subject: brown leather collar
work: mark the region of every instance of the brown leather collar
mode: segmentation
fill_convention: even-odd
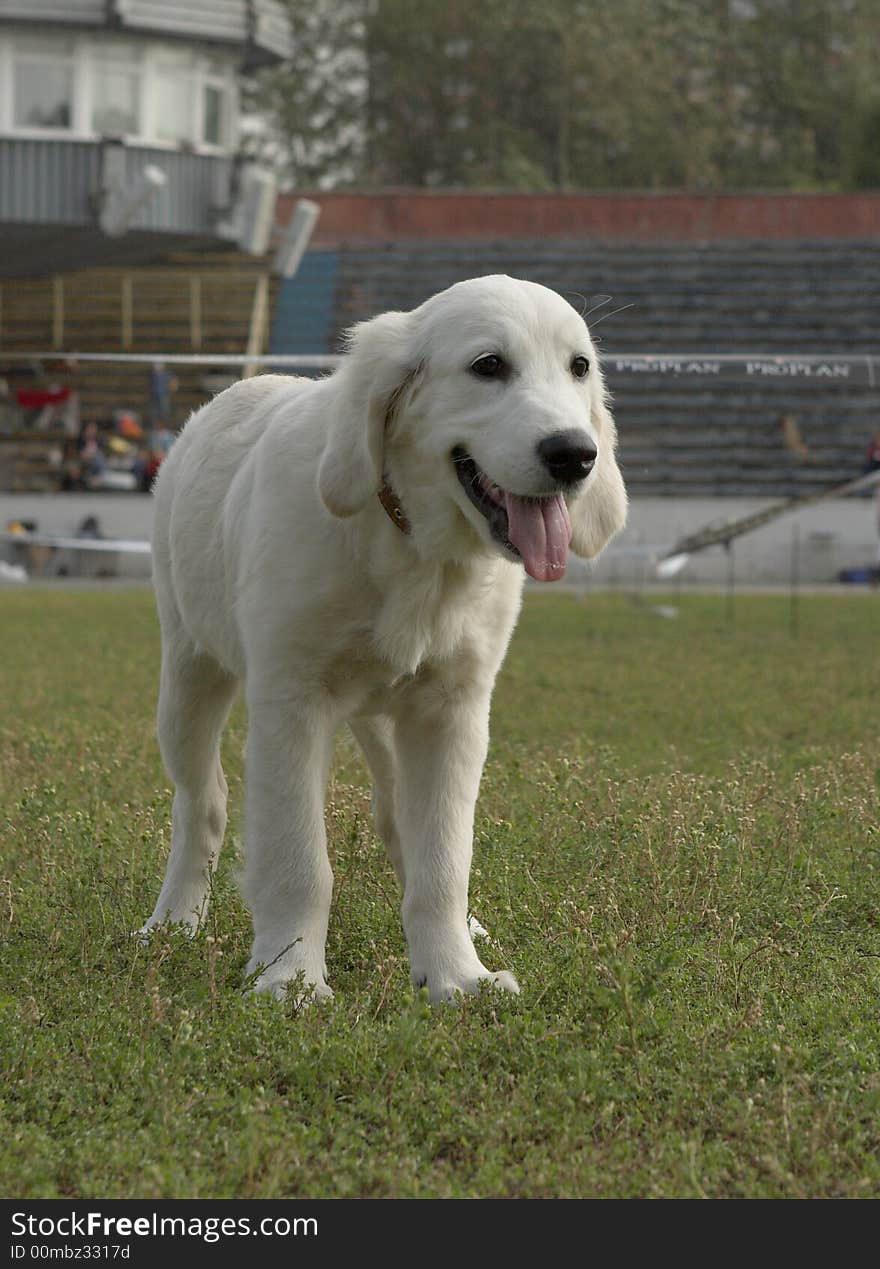
[[[402,533],[411,535],[412,527],[399,499],[392,487],[387,476],[383,471],[383,485],[378,494],[379,500],[391,520]],[[424,366],[421,362],[409,371],[390,397],[387,405],[384,423],[384,428],[386,436],[403,397],[417,379]]]
[[[379,500],[392,522],[406,535],[411,534],[412,528],[398,497],[387,480],[378,494]]]

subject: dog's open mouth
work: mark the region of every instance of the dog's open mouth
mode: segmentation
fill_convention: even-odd
[[[462,447],[456,447],[451,454],[457,477],[469,499],[487,522],[493,539],[512,557],[521,560],[528,574],[537,581],[553,581],[561,579],[565,574],[572,531],[567,505],[561,493],[539,497],[527,497],[509,493],[493,482]]]

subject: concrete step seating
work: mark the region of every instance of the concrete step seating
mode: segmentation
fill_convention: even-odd
[[[0,296],[0,350],[9,357],[0,366],[0,375],[16,365],[13,355],[16,351],[62,350],[68,352],[182,353],[241,353],[246,347],[257,278],[266,272],[264,262],[231,253],[172,257],[165,266],[135,269],[90,269],[49,278],[4,282]],[[46,377],[78,388],[83,417],[107,418],[120,409],[129,409],[144,420],[148,412],[148,365],[81,363],[73,371],[48,363]],[[173,368],[179,386],[173,397],[173,422],[176,427],[211,394],[204,385],[207,366]],[[270,285],[270,312],[276,287]]]
[[[588,319],[600,350],[618,353],[726,353],[875,354],[880,346],[880,242],[719,243],[647,246],[574,242],[438,243],[340,248],[335,263],[335,305],[327,352],[346,326],[387,308],[407,309],[464,277],[502,272],[540,282],[570,297],[577,307],[588,309],[610,296]],[[878,391],[861,374],[848,381],[793,379],[680,379],[653,373],[617,373],[608,367],[619,430],[621,459],[631,493],[677,496],[765,495],[790,496],[793,491],[806,492],[857,474],[870,436],[880,425]],[[784,444],[780,415],[791,414],[810,454],[800,458]]]

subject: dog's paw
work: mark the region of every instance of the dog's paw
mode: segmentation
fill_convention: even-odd
[[[178,933],[191,938],[198,932],[200,922],[194,913],[183,917],[176,917],[169,914],[159,917],[153,916],[141,927],[131,932],[131,937],[139,942],[142,946],[147,946],[154,932],[160,927],[172,934]]]
[[[520,995],[520,988],[516,979],[512,973],[508,971],[499,971],[491,976],[493,986],[508,993],[515,995]]]
[[[508,971],[493,972],[482,968],[481,972],[452,977],[448,975],[433,977],[426,975],[413,974],[412,981],[417,988],[426,988],[431,1004],[452,1003],[462,996],[477,994],[484,986],[515,995],[520,994],[520,988],[513,974]]]
[[[248,964],[246,984],[252,994],[272,996],[276,999],[291,1001],[297,1009],[324,999],[332,999],[334,994],[327,980],[327,971],[322,952],[313,948],[308,956],[298,940],[274,958],[265,960],[254,952]]]
[[[334,993],[325,979],[310,982],[305,980],[302,973],[289,977],[278,977],[265,973],[257,978],[250,988],[251,993],[255,995],[268,995],[279,1000],[292,1002],[297,1009],[325,1000],[333,999]]]

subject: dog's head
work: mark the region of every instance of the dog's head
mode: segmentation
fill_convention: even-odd
[[[561,296],[542,286],[500,275],[464,281],[438,294],[410,313],[386,313],[353,329],[338,380],[343,406],[331,423],[318,477],[321,500],[335,516],[348,516],[362,509],[388,479],[413,525],[416,542],[456,554],[480,544],[507,559],[521,561],[531,576],[544,581],[563,576],[569,551],[593,559],[626,521],[626,496],[615,458],[616,434],[597,357],[585,322]]]

